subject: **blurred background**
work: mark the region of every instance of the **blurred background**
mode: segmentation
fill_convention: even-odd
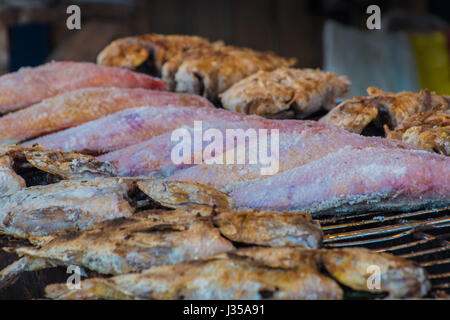
[[[192,0],[83,0],[76,1],[50,0],[0,0],[0,74],[16,70],[23,66],[33,66],[52,60],[95,61],[97,53],[111,41],[119,37],[148,33],[179,34],[195,34],[214,40],[224,39],[225,43],[261,50],[271,50],[281,55],[297,57],[299,67],[318,67],[348,75],[353,83],[351,95],[364,95],[367,87],[372,85],[388,91],[415,90],[428,88],[442,94],[450,94],[450,34],[448,26],[450,18],[450,0],[418,0],[414,1],[396,0]],[[67,7],[76,3],[81,9],[81,30],[69,30],[66,25]],[[375,4],[381,8],[381,30],[367,30],[366,21],[370,15],[366,13],[367,7]]]

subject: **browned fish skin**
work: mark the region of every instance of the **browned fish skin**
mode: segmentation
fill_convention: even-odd
[[[253,258],[231,252],[214,256],[209,258],[166,266],[154,267],[138,273],[119,276],[107,279],[95,278],[82,281],[80,290],[68,290],[66,284],[47,285],[46,290],[47,297],[54,299],[259,299],[342,299],[342,290],[333,280],[319,273],[316,265],[312,259],[302,260],[301,267],[287,268],[283,266],[273,267],[257,261]]]
[[[97,58],[97,63],[109,66],[123,67],[131,69],[135,69],[144,64],[160,73],[163,65],[166,61],[181,51],[185,51],[202,46],[210,46],[211,44],[208,40],[197,36],[170,35],[154,34],[146,34],[140,36],[123,38],[115,40],[101,51]]]
[[[282,67],[272,71],[260,71],[236,83],[221,95],[222,106],[226,109],[247,114],[255,114],[267,117],[277,117],[281,114],[286,114],[286,111],[293,110],[297,117],[305,117],[323,108],[327,109],[334,106],[336,98],[347,96],[350,82],[346,77],[340,77],[334,73],[311,69],[297,69]]]
[[[175,91],[190,93],[201,95],[213,101],[217,99],[218,95],[228,89],[235,83],[260,70],[272,70],[284,66],[288,67],[296,63],[296,59],[288,59],[280,57],[271,52],[259,52],[246,48],[242,48],[230,46],[214,46],[209,50],[199,50],[198,54],[193,54],[190,52],[180,52],[182,63],[175,65],[178,67],[176,72],[169,72],[166,74],[174,74],[173,79],[163,79],[175,85]],[[182,58],[185,55],[189,57],[185,59]]]
[[[450,108],[440,108],[429,111],[418,113],[406,118],[402,123],[392,131],[385,125],[386,138],[401,140],[410,144],[416,147],[427,151],[434,152],[449,156],[450,154]]]
[[[116,218],[130,216],[134,211],[126,200],[128,190],[130,186],[129,182],[119,179],[99,179],[88,181],[78,180],[64,181],[50,185],[29,187],[4,195],[0,195],[0,232],[18,237],[25,237],[29,238],[53,235],[61,232],[88,228],[95,223]]]
[[[225,237],[233,241],[250,244],[275,247],[278,246],[296,246],[300,245],[309,248],[317,248],[321,247],[323,236],[319,223],[313,220],[309,214],[305,213],[285,213],[281,214],[277,212],[252,210],[242,211],[226,211],[221,210],[214,215],[213,220]]]
[[[424,269],[416,266],[412,261],[384,253],[377,253],[364,248],[343,248],[345,249],[320,250],[320,256],[323,264],[329,273],[339,282],[356,290],[368,291],[368,279],[372,274],[374,270],[370,271],[369,267],[374,266],[380,269],[381,281],[380,290],[375,290],[378,292],[389,292],[388,298],[420,297],[425,295],[431,287]]]
[[[408,143],[416,148],[445,155],[450,155],[450,97],[442,96],[427,90],[422,90],[417,93],[408,91],[396,93],[385,92],[373,87],[367,89],[369,97],[356,97],[344,102],[332,110],[319,121],[334,125],[355,133],[359,133],[381,113],[389,115],[389,125],[384,125],[386,137]]]
[[[55,299],[341,299],[343,295],[342,289],[330,278],[320,273],[318,268],[321,263],[335,280],[351,288],[374,293],[387,292],[390,298],[405,298],[420,297],[426,294],[430,287],[424,270],[405,259],[387,254],[381,254],[362,248],[330,249],[311,250],[299,247],[283,247],[259,248],[253,247],[223,253],[200,260],[147,269],[139,273],[123,275],[107,279],[95,278],[83,281],[80,290],[69,290],[65,284],[56,284],[45,287],[47,297]],[[381,271],[381,289],[377,290],[368,287],[367,282],[371,274],[368,266],[378,266]]]
[[[321,118],[319,122],[328,124],[340,127],[350,132],[361,134],[364,128],[378,116],[378,109],[374,105],[365,103],[364,98],[355,98],[343,102],[334,108],[327,114]]]
[[[76,264],[103,274],[116,275],[139,271],[155,266],[171,264],[197,259],[234,249],[233,245],[221,236],[218,230],[212,224],[209,218],[198,217],[193,214],[189,215],[190,219],[181,219],[175,222],[168,222],[157,218],[165,214],[163,210],[155,210],[134,215],[130,217],[103,222],[96,225],[92,229],[79,232],[66,233],[43,244],[40,248],[24,247],[16,249],[17,254],[27,257],[28,263],[26,270],[30,271],[52,266]],[[42,262],[37,264],[32,260],[45,261],[45,266]]]
[[[137,186],[146,194],[151,198],[164,206],[172,208],[203,205],[211,207],[215,206],[219,208],[230,209],[234,207],[234,201],[225,193],[208,186],[194,183],[178,181],[168,181],[145,179],[137,182]]]

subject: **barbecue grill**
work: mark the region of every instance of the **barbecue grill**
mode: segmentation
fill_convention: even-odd
[[[365,247],[380,252],[385,252],[400,256],[414,261],[419,265],[425,268],[428,273],[432,288],[429,294],[429,298],[437,298],[450,295],[450,207],[445,208],[404,213],[385,213],[375,212],[336,217],[323,216],[320,220],[324,233],[324,245],[329,248],[348,247]]]
[[[374,212],[354,214],[335,217],[329,215],[325,215],[319,218],[324,232],[324,248],[359,247],[365,247],[380,252],[386,252],[413,260],[419,265],[425,268],[428,273],[432,287],[427,298],[448,298],[450,294],[450,207],[404,213],[395,212],[387,213]],[[17,282],[7,289],[0,290],[0,298],[42,298],[44,288],[47,284],[66,281],[67,277],[65,268],[56,268],[33,272],[26,272]],[[25,241],[3,236],[0,240],[2,246],[24,245]],[[17,259],[12,255],[0,251],[0,269]],[[94,277],[95,273],[87,272]]]

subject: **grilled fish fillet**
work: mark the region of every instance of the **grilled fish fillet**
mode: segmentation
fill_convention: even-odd
[[[422,151],[410,150],[370,148],[343,148],[338,151],[330,154],[320,159],[259,181],[249,182],[233,190],[229,195],[235,200],[237,208],[266,209],[275,210],[298,211],[302,210],[317,214],[328,212],[338,213],[355,212],[365,210],[410,210],[427,206],[448,206],[450,202],[450,158]]]
[[[0,144],[12,144],[45,134],[75,126],[126,109],[144,105],[164,107],[170,105],[199,107],[212,106],[206,99],[196,96],[177,94],[168,92],[139,89],[101,88],[89,88],[68,92],[45,100],[40,103],[0,118]]]
[[[63,181],[55,184],[25,188],[12,193],[0,195],[0,233],[31,239],[52,235],[65,231],[73,231],[90,227],[95,223],[116,218],[129,216],[135,212],[126,199],[130,186],[129,182],[119,179],[105,179],[100,178],[91,180],[77,180]]]
[[[26,146],[37,144],[45,148],[58,149],[68,151],[74,150],[89,153],[99,154],[113,151],[134,145],[173,130],[186,124],[192,124],[196,121],[226,120],[231,121],[242,120],[244,117],[238,114],[214,108],[203,108],[167,106],[163,108],[159,107],[149,107],[143,106],[124,110],[96,120],[85,123],[81,125],[32,140],[22,144]]]
[[[288,59],[280,57],[270,52],[259,52],[246,48],[242,48],[230,46],[215,46],[208,48],[200,48],[193,51],[181,52],[170,61],[163,69],[163,79],[170,83],[175,91],[190,93],[201,95],[213,101],[217,99],[219,94],[225,91],[235,83],[260,70],[265,70],[269,71],[284,66],[288,67],[296,63],[296,58]]]
[[[224,108],[230,110],[247,114],[255,114],[266,117],[282,117],[292,111],[296,117],[305,117],[321,109],[322,107],[327,108],[334,106],[336,99],[347,95],[349,90],[350,82],[346,77],[340,77],[334,73],[311,69],[294,69],[282,67],[272,71],[260,71],[236,83],[221,95],[221,101]]]
[[[194,48],[206,46],[208,47],[212,45],[208,40],[197,36],[170,35],[152,34],[147,34],[135,37],[128,37],[115,40],[101,51],[97,58],[97,63],[109,66],[124,67],[124,68],[135,69],[139,67],[145,67],[161,75],[161,69],[165,62],[180,52],[187,51]]]
[[[377,147],[389,150],[394,150],[399,148],[412,149],[412,147],[400,142],[387,139],[362,137],[362,136],[349,133],[339,128],[311,121],[291,120],[266,120],[272,123],[272,128],[276,128],[278,123],[285,124],[287,128],[281,127],[279,131],[278,174],[285,171],[314,161],[348,146],[360,148]],[[227,192],[236,188],[239,184],[254,180],[266,179],[270,175],[262,175],[261,170],[270,166],[260,162],[256,164],[246,164],[201,164],[175,172],[167,179],[172,180],[194,182],[212,186],[217,189]],[[111,157],[98,158],[102,161],[111,161],[118,170],[119,175],[127,167],[126,157],[123,161],[119,166]],[[293,129],[288,127],[289,122],[296,124]],[[223,157],[227,159],[228,150]],[[132,157],[127,158],[132,161]]]
[[[65,92],[83,88],[96,87],[142,88],[156,90],[167,90],[168,86],[164,81],[142,74],[135,73],[124,69],[101,66],[95,64],[83,62],[52,62],[33,68],[22,68],[16,72],[7,74],[0,77],[0,113],[8,112],[20,109],[39,102],[44,99],[52,97]]]
[[[47,286],[45,291],[48,298],[56,299],[220,299],[342,299],[342,290],[333,280],[321,274],[318,270],[315,259],[308,253],[300,259],[295,268],[272,267],[249,257],[232,252],[222,254],[199,260],[164,266],[154,267],[138,273],[122,275],[107,279],[95,278],[82,281],[80,290],[68,290],[66,285],[58,284]]]

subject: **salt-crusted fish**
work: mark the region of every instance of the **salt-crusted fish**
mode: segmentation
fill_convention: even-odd
[[[45,148],[50,148],[68,151],[74,150],[83,152],[100,154],[124,148],[147,140],[173,130],[186,124],[192,125],[195,121],[227,120],[230,121],[243,120],[243,115],[213,108],[196,108],[168,106],[163,108],[159,107],[147,107],[143,106],[124,110],[96,120],[88,122],[78,126],[38,138],[24,143],[24,145],[30,145],[37,144]]]
[[[305,211],[317,214],[328,212],[338,213],[359,212],[366,210],[412,210],[424,207],[446,206],[450,205],[450,158],[422,151],[412,150],[369,148],[362,148],[343,148],[320,159],[259,181],[249,182],[235,188],[229,195],[235,200],[237,208],[264,209],[294,211]]]
[[[33,247],[21,247],[14,250],[21,258],[0,272],[0,287],[8,285],[24,271],[34,271],[50,267],[76,265],[107,275],[116,275],[139,271],[155,266],[172,264],[201,258],[219,253],[234,250],[233,245],[219,234],[219,230],[215,228],[209,218],[196,215],[196,208],[191,208],[192,213],[186,213],[184,209],[170,214],[182,217],[169,222],[159,217],[165,215],[165,210],[155,210],[139,213],[129,217],[112,220],[97,224],[89,230],[74,232],[64,233],[42,244],[39,248]]]
[[[334,73],[311,69],[297,69],[282,67],[272,71],[260,71],[236,83],[226,91],[220,95],[222,104],[225,109],[231,110],[246,114],[255,114],[267,117],[276,118],[282,118],[305,117],[323,108],[327,109],[334,106],[336,99],[347,95],[349,90],[350,82],[346,77],[340,77]]]
[[[20,109],[39,102],[44,99],[52,97],[65,92],[83,88],[96,87],[142,88],[156,90],[168,90],[167,84],[164,81],[142,74],[135,73],[124,69],[102,66],[91,63],[81,62],[52,62],[33,68],[22,68],[16,72],[7,74],[0,77],[0,113],[3,113]]]
[[[311,121],[289,120],[296,125],[294,130],[282,128],[279,131],[278,169],[273,173],[279,173],[314,161],[348,146],[353,146],[358,148],[377,147],[389,150],[394,150],[399,148],[414,149],[409,145],[393,140],[378,138],[371,138],[349,133],[339,128]],[[229,191],[236,188],[238,184],[245,183],[252,180],[266,179],[270,175],[263,175],[260,169],[270,167],[266,163],[246,164],[202,164],[176,171],[167,179],[174,180],[195,182],[211,186],[222,191]],[[119,173],[127,167],[126,158],[119,166],[112,158],[106,157],[99,160],[106,161],[112,161],[117,168]],[[288,120],[270,120],[274,123],[272,128],[276,128],[278,123],[283,123]],[[223,157],[227,158],[228,149]]]
[[[7,115],[0,118],[0,144],[11,144],[60,130],[76,126],[89,121],[98,119],[107,115],[126,109],[144,105],[164,107],[171,105],[182,106],[203,107],[212,105],[206,100],[197,96],[178,94],[169,92],[140,89],[102,88],[89,88],[68,92],[48,99],[22,110]]]

